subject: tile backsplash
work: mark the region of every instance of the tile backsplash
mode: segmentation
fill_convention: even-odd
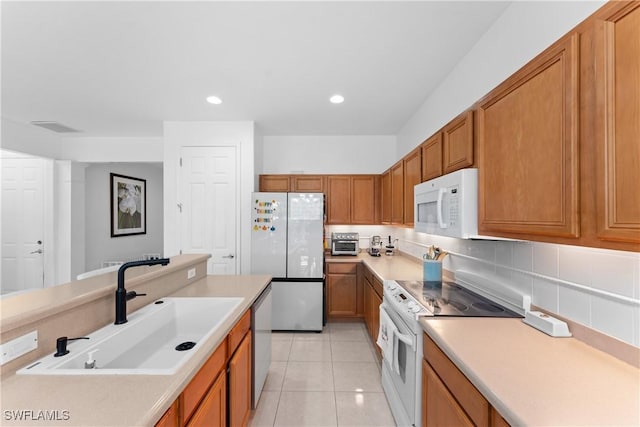
[[[367,248],[370,235],[380,235],[384,238],[398,239],[397,248],[404,253],[421,259],[427,247],[433,244],[451,253],[444,261],[444,268],[451,271],[469,271],[502,284],[520,293],[531,295],[532,304],[640,348],[640,253],[618,251],[523,241],[464,240],[417,233],[407,228],[388,226],[327,226],[327,237],[333,231],[352,231],[360,233],[360,247]]]

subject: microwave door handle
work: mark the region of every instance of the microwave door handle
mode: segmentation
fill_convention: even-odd
[[[443,215],[443,199],[444,195],[447,191],[446,188],[440,188],[439,190],[436,209],[437,207],[437,216],[438,224],[441,229],[446,229],[448,225],[444,222]]]

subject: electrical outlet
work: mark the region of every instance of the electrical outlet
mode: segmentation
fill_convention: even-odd
[[[194,268],[188,270],[187,279],[191,279],[195,277],[196,275],[196,269]]]
[[[36,349],[38,344],[37,331],[32,331],[32,332],[0,345],[0,366],[27,353]]]

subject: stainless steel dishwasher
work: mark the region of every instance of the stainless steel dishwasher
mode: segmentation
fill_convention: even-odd
[[[251,310],[252,320],[252,332],[253,348],[252,361],[253,365],[252,388],[252,408],[256,408],[267,376],[271,361],[271,342],[272,320],[272,305],[271,284],[270,282],[254,303]]]

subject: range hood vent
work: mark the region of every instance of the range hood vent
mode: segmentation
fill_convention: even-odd
[[[53,121],[31,121],[30,124],[37,126],[50,130],[57,133],[75,133],[81,131],[66,126],[57,122]]]

